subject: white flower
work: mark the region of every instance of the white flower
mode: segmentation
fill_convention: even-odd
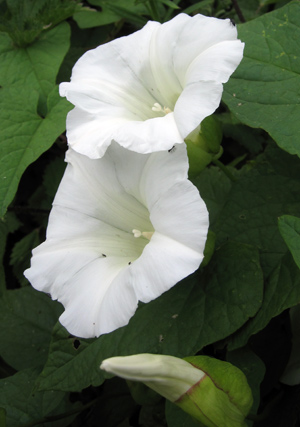
[[[167,23],[150,22],[141,30],[131,35],[114,40],[84,54],[74,66],[70,83],[61,83],[59,93],[76,106],[67,116],[67,134],[70,146],[75,150],[92,158],[102,157],[113,139],[127,149],[141,153],[147,153],[169,149],[176,143],[181,143],[200,123],[206,117],[212,114],[219,105],[222,95],[223,87],[242,59],[244,44],[237,40],[237,31],[230,21],[199,15],[191,17],[182,13]]]
[[[122,357],[114,357],[104,360],[100,367],[101,369],[118,376],[127,380],[138,381],[142,382],[155,391],[172,402],[176,401],[189,390],[207,375],[201,370],[196,368],[186,361],[173,356],[148,354],[138,354],[136,355]]]
[[[178,145],[171,151],[148,154],[140,154],[125,149],[113,142],[102,159],[93,160],[70,149],[67,153],[68,166],[55,198],[50,216],[46,241],[34,250],[30,269],[26,270],[25,275],[36,289],[49,293],[63,304],[66,309],[59,319],[71,334],[82,337],[92,337],[107,333],[127,324],[137,308],[138,300],[146,303],[156,298],[199,267],[202,260],[208,226],[208,211],[197,190],[187,178],[188,164],[185,144]]]

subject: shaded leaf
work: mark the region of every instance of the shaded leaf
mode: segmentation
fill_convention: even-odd
[[[278,217],[285,214],[296,215],[300,210],[300,163],[299,159],[286,153],[275,146],[271,145],[262,156],[258,157],[254,167],[242,174],[238,180],[231,184],[231,188],[224,205],[215,223],[211,226],[217,237],[216,247],[230,239],[257,247],[260,251],[261,257],[261,264],[266,278],[279,263],[286,250],[286,246],[278,230]],[[214,197],[214,191],[218,184],[214,184],[208,197]]]
[[[262,306],[254,318],[249,320],[241,330],[236,333],[227,347],[231,350],[244,346],[247,342],[251,335],[255,334],[264,328],[270,321],[274,317],[278,315],[288,308],[300,303],[300,271],[294,262],[289,252],[282,259],[280,263],[270,276],[266,284]]]
[[[68,399],[68,395],[62,392],[52,392],[54,391],[39,392],[35,390],[35,381],[39,372],[37,369],[28,369],[19,372],[10,377],[0,380],[0,407],[4,408],[6,412],[6,417],[7,427],[20,427],[28,424],[33,425],[45,425],[41,423],[46,422],[45,416],[63,413],[70,409],[71,405]],[[72,420],[77,415],[76,414],[51,422],[47,422],[47,427],[59,427],[68,426]]]
[[[18,279],[19,283],[23,286],[29,283],[23,274],[24,270],[30,266],[30,262],[31,254],[32,249],[36,247],[40,242],[38,230],[34,230],[15,244],[12,251],[10,261],[10,265],[12,265],[14,273]]]
[[[11,366],[17,370],[24,369],[30,367],[43,365],[46,360],[51,337],[51,332],[56,321],[62,310],[60,304],[54,302],[45,294],[36,291],[29,287],[25,287],[17,290],[7,291],[0,300],[0,321],[1,325],[0,334],[0,353],[2,358]]]
[[[9,213],[6,217],[5,219],[0,219],[0,295],[6,290],[5,281],[5,277],[4,270],[2,264],[2,260],[5,252],[7,235],[10,233],[15,231],[20,225],[20,223],[15,215],[11,213]]]
[[[280,232],[292,255],[298,267],[300,268],[300,219],[289,215],[281,216],[278,221],[279,227]]]

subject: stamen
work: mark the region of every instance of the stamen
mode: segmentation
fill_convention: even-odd
[[[133,228],[132,232],[135,238],[138,238],[142,236],[149,240],[151,240],[151,238],[154,232],[141,232],[140,230],[134,229]]]
[[[165,114],[165,115],[171,112],[173,111],[168,107],[164,107],[166,106],[162,107],[159,103],[156,102],[152,108],[152,111]]]
[[[163,111],[162,110],[162,108],[160,104],[156,102],[152,108],[152,111],[159,112]]]
[[[135,238],[141,237],[142,234],[140,230],[134,229],[133,228],[132,232]]]

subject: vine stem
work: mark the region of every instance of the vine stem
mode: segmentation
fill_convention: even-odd
[[[234,182],[237,181],[236,177],[231,173],[225,165],[218,160],[217,159],[213,159],[212,162],[214,164],[221,169],[224,173],[230,180]]]
[[[245,23],[246,21],[240,8],[238,2],[238,0],[232,0],[232,3],[235,10],[241,22],[241,23]]]

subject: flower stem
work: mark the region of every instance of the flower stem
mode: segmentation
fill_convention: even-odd
[[[237,181],[236,177],[231,173],[225,165],[218,160],[217,159],[213,159],[212,162],[213,163],[220,168],[229,179],[234,182]]]
[[[246,21],[240,8],[237,0],[232,0],[232,3],[235,10],[239,18],[241,23],[245,23]]]

